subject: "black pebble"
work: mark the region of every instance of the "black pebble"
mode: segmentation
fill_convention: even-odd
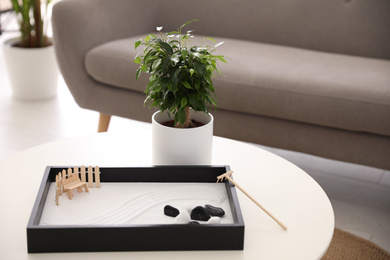
[[[164,214],[168,216],[175,217],[179,215],[179,210],[169,205],[166,205],[164,208]]]
[[[221,217],[224,216],[225,213],[223,209],[222,208],[211,206],[213,205],[206,204],[205,206],[208,210],[210,215],[213,216]]]
[[[191,219],[195,220],[206,221],[210,219],[210,215],[207,209],[201,206],[198,206],[193,209],[191,213]]]

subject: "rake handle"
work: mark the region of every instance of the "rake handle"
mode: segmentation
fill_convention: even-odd
[[[287,230],[287,226],[285,225],[275,217],[268,211],[258,202],[242,188],[228,175],[224,176],[226,178],[231,182],[239,189],[249,198],[259,207],[267,214],[276,222],[285,230]]]

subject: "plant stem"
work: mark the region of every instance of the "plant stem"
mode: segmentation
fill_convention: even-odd
[[[21,46],[24,47],[29,47],[32,41],[31,35],[32,27],[30,21],[30,17],[29,12],[31,3],[26,0],[23,0],[21,6],[18,5],[20,4],[16,1],[15,0],[13,4],[14,8],[17,7],[15,10],[17,10],[16,12],[21,14],[21,24],[20,28],[21,34]]]
[[[190,126],[192,123],[190,117],[190,108],[188,105],[186,108],[185,106],[186,119],[184,123],[184,127],[186,128],[190,127]]]
[[[183,109],[185,109],[186,117],[184,124],[182,124],[178,121],[175,126],[177,128],[190,128],[194,126],[194,125],[190,118],[190,108],[191,107],[187,106]]]
[[[44,46],[43,27],[41,13],[41,1],[39,0],[35,0],[33,8],[33,12],[35,23],[34,22],[35,36],[35,47],[40,47]]]

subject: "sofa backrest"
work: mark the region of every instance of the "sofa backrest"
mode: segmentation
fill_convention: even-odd
[[[154,19],[158,25],[164,26],[164,30],[173,30],[185,22],[195,18],[200,19],[198,23],[191,24],[188,29],[194,28],[197,33],[201,34],[236,38],[321,51],[385,59],[390,59],[390,0],[194,0],[169,0],[147,1],[152,10],[158,10],[154,18],[152,13],[144,14],[146,19]]]

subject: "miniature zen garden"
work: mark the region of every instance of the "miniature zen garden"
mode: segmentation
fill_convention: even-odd
[[[215,183],[200,182],[196,183],[187,182],[178,184],[174,182],[124,182],[118,183],[106,182],[100,183],[100,169],[97,165],[95,168],[81,166],[68,169],[58,173],[51,184],[42,214],[39,225],[80,225],[84,226],[93,225],[145,225],[168,224],[188,224],[192,225],[205,224],[232,224],[234,221],[226,186],[222,181],[227,180],[240,190],[281,227],[287,231],[286,226],[271,214],[231,178],[233,171],[227,172],[218,176]],[[72,193],[77,189],[78,193]]]
[[[229,224],[234,223],[225,184],[221,183],[176,183],[159,183],[155,182],[141,183],[122,183],[96,182],[100,173],[98,166],[93,174],[91,166],[88,170],[81,168],[79,173],[77,166],[73,171],[68,169],[68,171],[57,175],[56,182],[52,182],[39,225],[92,225],[171,224],[217,224],[222,223]],[[67,189],[68,180],[75,180],[80,187],[84,185],[90,187],[84,190],[74,187],[78,192]],[[95,183],[85,181],[84,175],[88,175],[91,181],[95,175]]]

